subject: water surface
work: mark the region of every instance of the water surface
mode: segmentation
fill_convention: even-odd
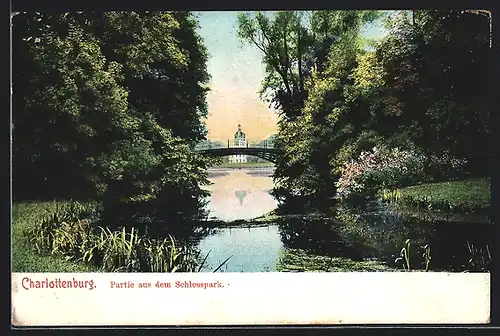
[[[239,227],[235,228],[222,228],[216,233],[202,240],[199,245],[204,254],[210,252],[207,262],[206,271],[212,271],[220,265],[226,258],[231,257],[222,267],[220,271],[243,272],[267,272],[275,270],[276,264],[283,246],[277,225],[271,225],[267,226],[243,228]]]
[[[205,267],[205,271],[213,271],[227,258],[232,257],[219,271],[234,272],[261,272],[274,271],[281,265],[297,261],[295,257],[284,259],[286,252],[301,251],[313,256],[318,256],[334,264],[350,265],[376,261],[374,270],[380,270],[380,266],[392,269],[403,270],[403,261],[399,252],[405,247],[412,269],[425,269],[425,245],[431,253],[431,271],[478,271],[487,267],[487,261],[481,261],[487,245],[491,247],[492,224],[462,222],[458,223],[439,220],[430,221],[404,216],[387,205],[376,202],[357,208],[336,205],[319,215],[297,215],[279,218],[273,223],[258,227],[249,227],[244,221],[264,215],[277,207],[278,203],[269,192],[273,187],[272,174],[273,170],[269,168],[239,169],[229,168],[210,171],[210,179],[213,184],[208,188],[211,194],[208,206],[211,216],[223,221],[243,220],[243,224],[236,227],[220,227],[197,243],[203,255],[210,253]]]
[[[233,168],[212,170],[210,173],[209,179],[213,184],[207,188],[210,192],[210,201],[208,207],[211,216],[224,221],[244,220],[252,219],[265,214],[276,208],[278,202],[270,195],[269,191],[273,188],[273,182],[271,176],[273,172],[273,168],[237,169]]]

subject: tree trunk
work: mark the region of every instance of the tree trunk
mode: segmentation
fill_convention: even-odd
[[[297,31],[297,48],[298,66],[299,84],[300,96],[302,97],[304,89],[303,77],[302,66],[302,62],[301,37],[301,23],[300,21],[301,17],[299,14],[297,26],[298,24]]]

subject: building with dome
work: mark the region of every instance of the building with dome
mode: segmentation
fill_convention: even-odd
[[[245,134],[242,130],[240,123],[236,132],[234,135],[234,146],[237,147],[246,147],[246,145],[247,139]],[[234,163],[246,163],[247,161],[247,156],[245,155],[232,155],[234,156],[230,157],[230,161]]]

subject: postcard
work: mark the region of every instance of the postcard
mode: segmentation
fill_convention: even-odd
[[[25,12],[12,13],[12,326],[21,327],[280,325],[481,324],[490,322],[490,276],[492,257],[490,111],[488,105],[491,40],[491,14],[484,10],[334,10],[300,11],[284,10],[232,12],[128,11],[51,13]]]

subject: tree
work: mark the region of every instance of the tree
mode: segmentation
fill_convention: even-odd
[[[106,225],[136,224],[139,218],[161,219],[176,223],[199,214],[206,192],[200,186],[207,183],[206,168],[210,161],[191,151],[195,143],[205,137],[206,130],[200,119],[206,112],[206,51],[199,36],[194,32],[196,23],[189,13],[115,12],[101,13],[89,12],[73,12],[61,14],[22,13],[14,18],[13,46],[14,58],[14,165],[15,191],[30,191],[33,197],[39,197],[42,191],[52,190],[50,197],[98,197],[103,200],[104,210],[103,220]]]
[[[102,142],[106,140],[106,131],[112,129],[117,137],[123,136],[132,131],[133,124],[127,122],[127,92],[119,83],[121,76],[121,65],[115,62],[107,62],[100,51],[98,41],[92,36],[84,32],[72,18],[67,15],[54,16],[36,13],[19,15],[14,18],[13,44],[14,62],[13,66],[14,104],[13,120],[15,127],[13,145],[14,178],[17,186],[31,188],[35,187],[39,192],[52,190],[57,193],[71,185],[86,190],[88,186],[84,180],[89,177],[88,157],[102,154]],[[122,127],[113,127],[117,121]]]
[[[260,13],[254,15],[240,14],[239,33],[241,38],[255,45],[263,52],[267,75],[262,84],[262,93],[268,93],[271,101],[281,112],[279,124],[278,145],[283,147],[285,153],[278,161],[275,176],[279,188],[297,194],[310,195],[319,190],[329,189],[331,184],[329,160],[335,150],[335,132],[333,122],[339,112],[345,108],[335,105],[337,101],[342,101],[344,87],[350,83],[350,71],[354,68],[359,41],[359,32],[362,25],[376,18],[380,15],[372,11],[314,11],[306,16],[293,12],[279,12],[272,18]],[[329,116],[332,107],[335,111]],[[296,49],[297,53],[289,52]]]
[[[450,10],[440,11],[415,11],[415,15],[418,19],[413,27],[403,15],[395,18],[388,36],[380,45],[377,52],[386,72],[385,81],[387,87],[383,96],[387,109],[393,111],[392,123],[384,120],[379,124],[392,125],[386,132],[397,132],[406,131],[415,143],[429,154],[434,153],[439,155],[448,153],[455,157],[467,159],[470,164],[468,169],[478,175],[485,174],[490,154],[489,147],[489,112],[487,107],[488,87],[489,55],[488,38],[488,21],[480,16],[465,12]],[[462,134],[469,134],[471,137],[464,138]]]
[[[292,119],[299,114],[306,94],[303,84],[306,62],[304,62],[305,55],[311,44],[310,36],[301,19],[301,13],[290,11],[280,11],[272,18],[267,14],[260,12],[254,14],[242,13],[238,15],[238,35],[242,40],[254,44],[263,54],[263,60],[266,65],[266,77],[262,83],[261,96],[278,109],[288,118]]]

